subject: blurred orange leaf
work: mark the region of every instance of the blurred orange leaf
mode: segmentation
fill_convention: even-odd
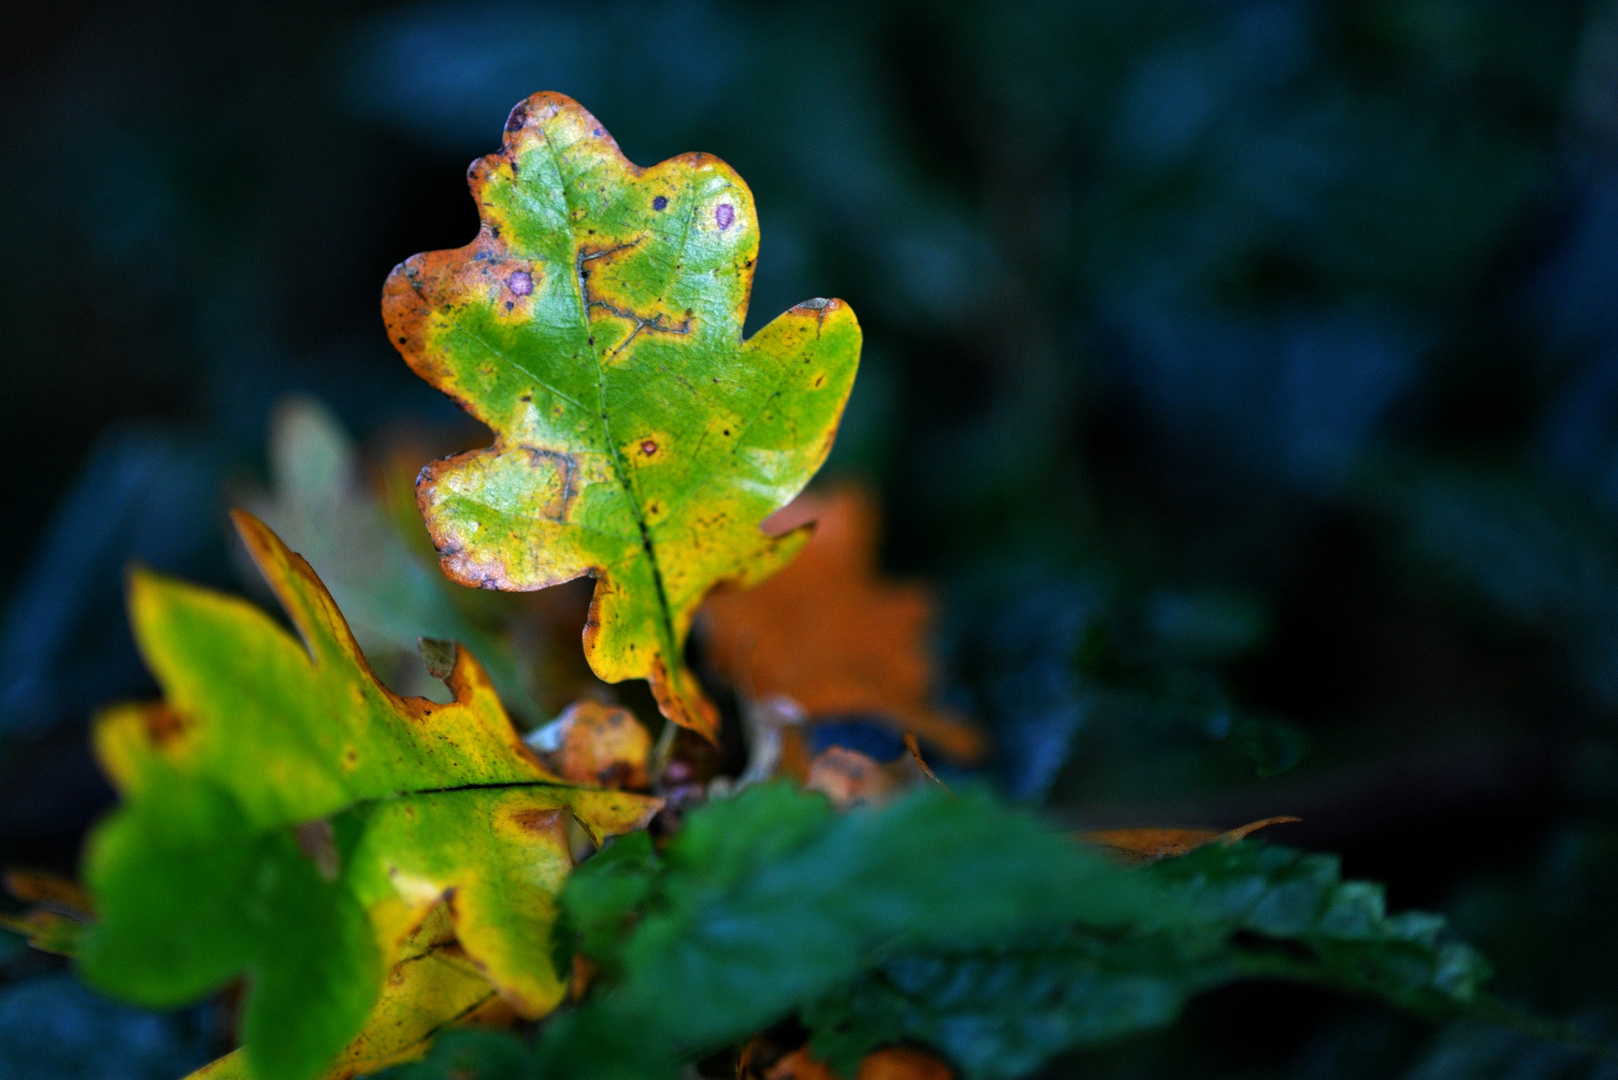
[[[744,693],[756,699],[779,694],[793,699],[810,718],[861,713],[880,718],[900,732],[909,729],[956,761],[971,762],[981,757],[985,745],[981,732],[969,723],[929,706],[934,674],[927,639],[934,604],[925,586],[882,581],[877,575],[878,510],[874,498],[859,488],[843,488],[803,495],[771,519],[771,527],[786,530],[812,520],[817,522],[813,537],[796,560],[772,578],[747,592],[721,588],[706,603],[711,656],[717,668]]]
[[[1259,820],[1224,832],[1203,828],[1132,828],[1086,832],[1080,835],[1083,841],[1102,848],[1124,861],[1138,863],[1187,854],[1193,850],[1213,843],[1232,844],[1259,830],[1276,824],[1297,822],[1302,819],[1291,816],[1276,816]]]

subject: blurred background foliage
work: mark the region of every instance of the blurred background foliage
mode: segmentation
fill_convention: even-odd
[[[578,97],[643,165],[695,148],[729,160],[755,189],[764,235],[750,328],[810,295],[850,300],[867,330],[863,367],[829,473],[872,483],[884,496],[887,568],[940,586],[946,702],[992,729],[1003,786],[1072,825],[1234,824],[1281,812],[1305,817],[1277,840],[1344,854],[1347,873],[1388,881],[1392,903],[1442,909],[1497,962],[1504,997],[1611,1035],[1618,1026],[1618,424],[1618,6],[1607,0],[1197,0],[776,5],[714,2],[422,3],[74,0],[13,6],[0,56],[0,332],[8,378],[0,400],[11,557],[0,564],[0,861],[70,869],[84,828],[111,800],[84,747],[86,717],[101,702],[152,692],[122,620],[121,573],[130,561],[250,592],[226,539],[222,508],[258,499],[288,532],[330,519],[318,500],[351,489],[344,536],[386,534],[414,467],[483,434],[403,366],[381,332],[377,293],[390,266],[416,251],[464,244],[477,226],[464,166],[493,147],[509,106],[539,88]],[[1210,994],[1169,1034],[1080,1055],[1055,1070],[1118,1077],[1614,1077],[1615,1068],[1484,1027],[1429,1027],[1324,994],[1256,986]],[[0,958],[0,1076],[170,1077],[228,1038],[208,1009],[155,1018],[93,998],[46,958],[10,948]],[[491,604],[419,573],[420,532],[397,532],[373,564],[320,569],[371,600],[368,647],[382,653],[413,636],[404,613],[428,611],[444,635],[485,635],[533,667],[513,709],[542,717],[587,680],[576,659],[577,592]],[[278,427],[303,458],[265,450],[272,417],[288,393],[324,402],[332,422]]]

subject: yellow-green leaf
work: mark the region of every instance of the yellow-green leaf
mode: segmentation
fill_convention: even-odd
[[[556,893],[570,870],[568,813],[599,837],[641,826],[659,804],[641,796],[566,785],[522,743],[475,658],[460,649],[446,682],[455,695],[450,704],[398,697],[374,678],[335,604],[307,564],[254,518],[237,514],[240,535],[301,636],[301,642],[249,603],[139,571],[129,587],[136,641],[166,697],[159,705],[119,707],[99,718],[95,732],[99,759],[125,800],[90,839],[84,871],[100,920],[85,936],[79,958],[83,975],[108,991],[152,1007],[175,1006],[246,974],[243,1028],[246,1060],[259,1080],[307,1080],[356,1037],[378,999],[383,980],[433,907],[448,904],[456,938],[468,957],[520,1015],[535,1017],[555,1006],[563,983],[546,961]]]
[[[759,525],[800,491],[827,456],[855,374],[861,338],[853,312],[839,300],[811,300],[792,308],[746,340],[742,333],[760,235],[751,192],[733,169],[712,156],[689,153],[644,170],[628,161],[596,119],[566,96],[539,93],[512,111],[502,151],[474,164],[470,182],[483,225],[467,247],[415,256],[394,270],[385,287],[383,310],[393,340],[411,367],[495,431],[493,446],[429,465],[418,485],[419,502],[448,575],[461,583],[530,591],[589,574],[597,580],[584,646],[593,670],[606,681],[647,678],[666,717],[712,736],[718,718],[683,662],[684,641],[702,598],[718,583],[755,584],[789,561],[808,534],[769,537]]]
[[[452,1026],[470,1025],[489,1026],[509,1023],[513,1014],[456,942],[448,905],[438,905],[410,937],[384,983],[380,997],[358,1035],[320,1072],[318,1080],[345,1080],[423,1057],[437,1032]],[[193,1073],[187,1080],[257,1080],[243,1050],[237,1050]]]

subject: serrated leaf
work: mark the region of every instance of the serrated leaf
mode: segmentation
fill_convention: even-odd
[[[558,1002],[563,983],[546,962],[556,894],[571,867],[566,816],[570,812],[598,837],[638,827],[657,806],[655,799],[565,785],[524,746],[474,657],[460,649],[448,683],[455,700],[446,705],[392,694],[373,677],[337,607],[308,566],[256,519],[237,513],[238,530],[303,641],[242,601],[143,572],[131,577],[130,605],[135,637],[167,700],[158,705],[117,707],[98,719],[97,755],[125,801],[90,838],[84,872],[101,920],[85,938],[79,965],[90,982],[150,1007],[172,1005],[197,997],[245,972],[250,983],[242,1015],[246,1058],[258,1080],[306,1080],[356,1037],[412,934],[436,905],[447,901],[461,948],[518,1013],[532,1018]]]
[[[1480,990],[1488,968],[1473,950],[1441,938],[1442,919],[1421,913],[1386,914],[1378,886],[1341,879],[1335,859],[1244,841],[1212,845],[1139,867],[1118,866],[973,792],[958,799],[929,786],[882,809],[835,814],[823,801],[776,783],[695,810],[674,840],[659,854],[644,836],[619,841],[578,871],[563,894],[567,939],[604,966],[581,1011],[549,1022],[535,1049],[538,1076],[652,1077],[795,1013],[812,1033],[811,1052],[847,1076],[877,1047],[909,1041],[939,1050],[967,1077],[988,1079],[1021,1076],[1068,1047],[1111,1039],[1170,1023],[1190,997],[1213,987],[1246,978],[1282,978],[1363,993],[1424,1015],[1485,1014],[1491,1006]]]
[[[745,1036],[838,988],[893,953],[915,948],[989,947],[1008,935],[1041,927],[1152,925],[1170,914],[1137,876],[1092,854],[1022,813],[998,806],[978,792],[955,797],[937,788],[919,790],[879,810],[857,809],[838,815],[824,798],[776,781],[697,810],[659,857],[643,841],[615,859],[586,861],[562,899],[579,944],[604,962],[603,984],[579,1012],[548,1022],[537,1051],[544,1075],[644,1078],[672,1073],[678,1062]],[[641,902],[638,922],[626,917]]]
[[[383,311],[390,335],[410,366],[495,431],[494,446],[428,465],[418,486],[419,502],[448,576],[464,584],[530,591],[589,574],[597,580],[584,645],[592,670],[605,681],[647,678],[666,717],[712,737],[718,717],[683,661],[683,647],[697,606],[718,582],[754,585],[792,558],[808,535],[766,536],[759,524],[799,493],[826,457],[856,372],[861,332],[851,310],[838,300],[811,300],[778,317],[748,340],[741,336],[760,235],[751,192],[733,169],[711,156],[691,153],[643,170],[628,161],[595,117],[561,94],[537,94],[512,111],[502,151],[474,163],[469,177],[483,227],[466,248],[418,255],[396,268],[384,288]]]
[[[1074,926],[1056,935],[1009,940],[999,949],[954,949],[899,955],[806,1010],[803,1018],[814,1033],[812,1048],[846,1072],[874,1047],[907,1038],[940,1049],[972,1080],[1001,1080],[1026,1074],[1065,1048],[1104,1041],[1171,1022],[1192,995],[1249,976],[1285,978],[1362,993],[1425,1015],[1457,1015],[1479,1006],[1488,966],[1467,946],[1441,940],[1442,918],[1420,912],[1386,915],[1379,885],[1340,879],[1336,859],[1250,843],[1206,845],[1183,857],[1163,859],[1135,872],[1174,901],[1180,918],[1143,934],[1109,935]]]

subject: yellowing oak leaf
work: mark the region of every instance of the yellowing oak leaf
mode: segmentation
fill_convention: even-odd
[[[483,228],[467,247],[415,256],[394,270],[384,289],[383,312],[393,341],[413,369],[494,430],[493,446],[431,464],[418,481],[419,503],[447,574],[459,583],[531,591],[590,574],[597,582],[583,642],[591,667],[605,681],[647,678],[665,717],[713,738],[718,716],[682,661],[693,613],[716,582],[757,583],[791,559],[807,536],[767,537],[759,523],[799,493],[828,454],[857,366],[861,335],[852,311],[839,300],[809,300],[778,317],[748,340],[741,336],[760,236],[751,193],[733,169],[708,154],[687,154],[644,170],[628,161],[597,120],[566,96],[538,93],[511,112],[502,151],[474,163],[469,178]]]
[[[94,831],[83,868],[100,920],[84,935],[80,970],[93,985],[151,1007],[177,1006],[245,973],[244,1058],[258,1080],[308,1080],[356,1038],[377,1002],[384,982],[433,908],[444,904],[466,960],[524,1017],[540,1016],[560,1001],[564,984],[547,961],[557,892],[570,870],[568,814],[599,838],[641,826],[659,804],[642,796],[570,786],[544,767],[518,737],[477,660],[459,649],[446,682],[455,695],[448,705],[394,695],[374,678],[333,601],[309,567],[252,516],[237,514],[238,530],[302,640],[244,601],[139,571],[130,582],[130,608],[137,643],[166,697],[159,705],[117,707],[97,720],[96,752],[124,804]]]
[[[723,589],[710,597],[705,608],[712,658],[717,668],[750,698],[784,695],[797,703],[810,718],[863,713],[883,720],[900,732],[909,730],[959,761],[973,761],[983,753],[983,736],[973,725],[931,707],[933,667],[927,641],[933,601],[923,586],[882,581],[877,574],[878,513],[874,498],[857,488],[842,488],[828,493],[804,495],[781,515],[788,524],[815,521],[813,537],[795,562],[768,582],[746,591]]]

